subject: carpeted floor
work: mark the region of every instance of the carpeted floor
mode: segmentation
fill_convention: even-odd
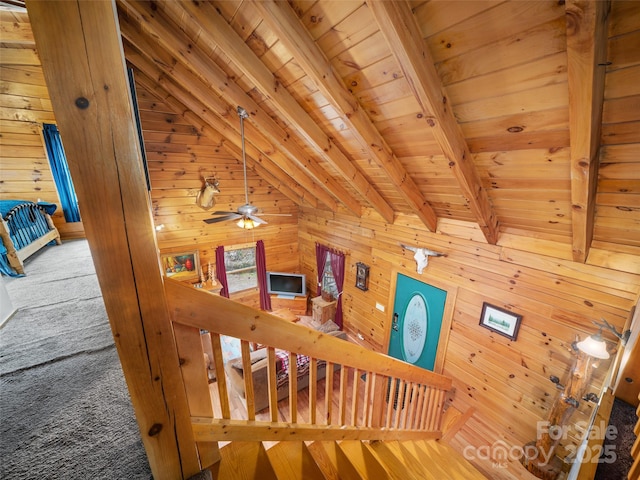
[[[633,431],[638,418],[636,415],[636,407],[632,406],[621,400],[616,398],[614,401],[612,412],[608,423],[615,428],[609,439],[605,440],[604,444],[603,455],[600,460],[593,480],[625,480],[633,462],[630,452],[636,437]],[[614,452],[615,457],[611,456]]]
[[[85,240],[76,240],[45,248],[26,261],[26,277],[3,279],[17,312],[0,330],[0,479],[150,479],[151,475],[109,326],[88,245]]]

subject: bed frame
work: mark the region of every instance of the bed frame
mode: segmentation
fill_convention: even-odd
[[[42,206],[31,202],[24,202],[13,207],[2,219],[0,223],[0,236],[7,251],[6,255],[10,266],[19,274],[24,274],[24,260],[52,241],[61,244],[60,235],[51,218]]]

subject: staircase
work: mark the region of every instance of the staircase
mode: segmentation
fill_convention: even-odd
[[[462,413],[451,407],[445,411],[445,398],[451,391],[452,379],[364,348],[360,346],[215,295],[202,292],[169,279],[164,285],[191,415],[192,431],[200,458],[200,465],[212,473],[214,479],[400,479],[404,480],[441,479],[485,479],[483,475],[447,443],[473,414],[472,410]],[[231,367],[239,369],[244,388],[242,403],[238,406],[238,394],[226,379],[220,339],[222,335],[240,339],[242,364]],[[210,384],[201,336],[202,331],[208,332],[206,340],[217,381]],[[254,388],[257,384],[267,389],[268,408],[256,410]],[[262,377],[254,379],[251,345],[263,345],[265,365],[256,360],[255,367]]]
[[[305,442],[283,441],[266,450],[261,442],[233,442],[220,449],[221,460],[210,468],[214,480],[244,480],[249,479],[272,480],[314,480],[329,479],[358,480],[362,479],[381,480],[393,479],[404,480],[487,480],[484,476],[455,450],[447,444],[434,440],[392,441],[363,442],[349,440],[340,442],[326,441]]]

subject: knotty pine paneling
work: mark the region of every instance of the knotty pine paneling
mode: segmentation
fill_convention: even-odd
[[[82,222],[67,223],[64,217],[42,137],[42,124],[56,122],[40,62],[34,52],[34,42],[27,14],[18,12],[0,11],[0,22],[13,28],[10,32],[4,28],[0,40],[2,46],[0,57],[0,170],[2,174],[0,185],[0,199],[22,199],[32,201],[40,200],[58,204],[58,208],[52,218],[63,239],[80,238],[85,237]]]
[[[215,248],[220,245],[230,246],[264,240],[268,270],[296,272],[300,270],[297,233],[297,206],[287,198],[248,168],[247,172],[249,201],[266,212],[257,214],[269,223],[252,230],[242,230],[232,221],[206,225],[203,220],[211,217],[214,210],[232,211],[246,202],[242,162],[231,156],[215,141],[210,139],[142,86],[137,85],[138,96],[144,100],[139,103],[140,114],[151,183],[151,197],[154,223],[165,227],[157,233],[158,246],[162,253],[199,250],[201,264],[205,272],[210,261],[215,266]],[[209,210],[204,210],[196,205],[195,198],[202,185],[204,176],[215,176],[219,181],[220,194],[216,194],[216,204]],[[254,294],[248,296],[246,301],[255,302]],[[291,216],[268,216],[269,212]]]
[[[393,310],[393,292],[389,292],[397,273],[416,274],[412,251],[403,251],[399,243],[425,247],[445,253],[447,257],[431,258],[421,278],[425,282],[445,282],[458,287],[444,363],[444,373],[454,378],[455,394],[451,403],[462,412],[471,407],[476,409],[473,425],[492,425],[486,429],[474,429],[470,421],[461,433],[466,439],[463,445],[490,445],[503,440],[509,446],[521,446],[536,438],[536,422],[544,420],[557,394],[557,389],[549,380],[550,375],[558,376],[563,384],[566,380],[573,360],[569,349],[573,340],[595,333],[596,327],[591,323],[604,318],[621,330],[640,295],[640,275],[598,266],[577,264],[571,261],[569,244],[566,259],[528,253],[511,244],[494,246],[464,238],[466,229],[472,239],[475,229],[460,222],[439,221],[439,233],[429,233],[409,216],[399,216],[394,225],[387,224],[370,214],[357,219],[347,213],[333,213],[303,208],[300,217],[300,250],[302,271],[315,279],[315,241],[346,252],[346,279],[342,297],[345,329],[354,340],[377,351],[386,352]],[[522,314],[523,318],[516,342],[496,334],[478,325],[484,301]],[[355,287],[355,262],[362,262],[370,266],[369,291],[363,292]],[[518,478],[519,463],[510,463],[499,473],[480,462],[480,466],[494,478]],[[599,394],[609,361],[596,370],[589,390]],[[581,408],[574,414],[573,421],[588,420],[593,404],[581,401]],[[565,455],[581,434],[573,428],[558,451]],[[377,309],[376,304],[384,305],[385,313]]]

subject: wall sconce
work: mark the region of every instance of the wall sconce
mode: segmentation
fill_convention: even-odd
[[[160,224],[156,226],[155,225],[155,230],[158,231],[164,230],[165,226],[164,224]]]
[[[610,330],[625,346],[630,335],[630,330],[621,334],[610,324],[603,318],[601,323],[594,322],[599,328],[598,333],[590,336],[579,342],[574,342],[571,346],[571,353],[575,356],[567,383],[562,385],[559,378],[555,376],[550,377],[551,382],[555,384],[557,389],[561,391],[550,410],[547,423],[548,431],[540,433],[537,440],[526,445],[523,450],[525,453],[521,459],[523,466],[530,472],[539,478],[553,480],[558,476],[562,468],[562,461],[554,453],[560,439],[560,435],[550,434],[551,430],[556,433],[562,431],[569,421],[572,414],[579,406],[581,400],[598,403],[598,396],[593,393],[585,393],[590,383],[593,370],[597,363],[592,362],[592,358],[604,360],[610,358],[605,341],[602,336],[602,329]]]
[[[579,350],[592,357],[602,359],[609,359],[609,353],[607,352],[606,343],[602,336],[602,330],[605,328],[610,331],[620,340],[623,347],[625,347],[631,332],[628,330],[622,333],[618,333],[615,328],[602,317],[602,323],[593,322],[599,329],[598,333],[590,336],[576,344],[576,345]]]

